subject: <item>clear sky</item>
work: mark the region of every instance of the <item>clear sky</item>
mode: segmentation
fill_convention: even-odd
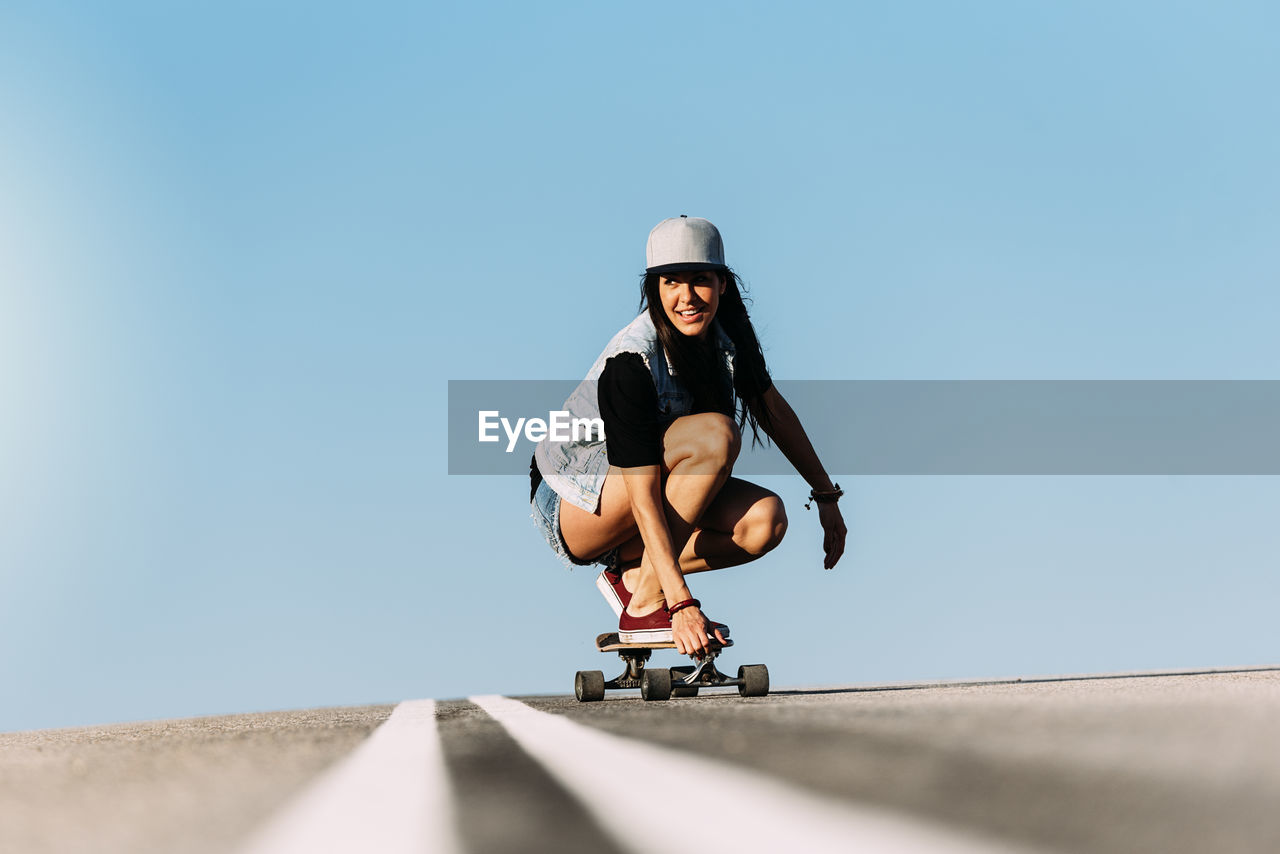
[[[705,215],[723,230],[728,260],[749,283],[755,321],[781,390],[788,379],[1276,379],[1280,373],[1280,110],[1279,14],[1270,3],[697,3],[364,4],[344,11],[319,4],[6,4],[0,15],[0,730],[483,693],[569,692],[575,669],[613,666],[590,643],[612,620],[587,571],[564,571],[529,522],[525,480],[446,475],[445,406],[448,379],[576,379],[636,309],[646,232],[667,215]],[[1280,482],[1268,477],[844,477],[850,550],[835,572],[821,570],[821,534],[798,476],[766,479],[790,504],[788,540],[760,563],[696,582],[709,614],[734,626],[733,663],[767,661],[778,685],[1274,663]]]

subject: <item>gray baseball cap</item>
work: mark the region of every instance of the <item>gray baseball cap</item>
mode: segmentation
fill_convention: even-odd
[[[681,270],[725,270],[723,243],[719,232],[715,226],[705,218],[683,216],[665,219],[652,229],[649,235],[646,248],[646,273],[657,273]]]

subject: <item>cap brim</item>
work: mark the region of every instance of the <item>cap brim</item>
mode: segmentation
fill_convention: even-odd
[[[687,262],[683,263],[674,263],[645,268],[647,273],[663,273],[681,271],[693,272],[702,271],[724,271],[728,269],[727,265],[707,262]]]

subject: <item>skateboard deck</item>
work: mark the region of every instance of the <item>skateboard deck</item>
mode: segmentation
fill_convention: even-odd
[[[620,641],[619,634],[617,631],[608,633],[597,635],[596,642],[597,649],[601,652],[611,652],[632,649],[639,650],[676,649],[674,642],[645,643],[624,643]],[[727,643],[722,645],[717,641],[712,640],[709,645],[713,649],[717,650],[734,645],[731,637]]]
[[[700,656],[691,656],[694,665],[671,668],[647,668],[646,664],[654,650],[675,649],[674,642],[646,643],[622,643],[616,631],[597,635],[596,647],[601,653],[616,652],[627,667],[621,675],[606,682],[602,671],[578,671],[575,678],[575,695],[581,703],[602,700],[607,690],[639,688],[644,700],[666,700],[672,697],[696,696],[701,687],[737,687],[742,696],[766,696],[770,687],[767,667],[761,664],[740,666],[736,677],[731,677],[715,668],[715,660],[724,649],[734,645],[731,638],[724,645],[712,639],[706,652]]]

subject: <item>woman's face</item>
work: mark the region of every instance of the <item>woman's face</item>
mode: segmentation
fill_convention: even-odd
[[[665,314],[678,331],[685,335],[701,339],[706,337],[718,307],[720,296],[725,292],[726,282],[721,273],[714,271],[673,271],[659,275],[658,289]]]

